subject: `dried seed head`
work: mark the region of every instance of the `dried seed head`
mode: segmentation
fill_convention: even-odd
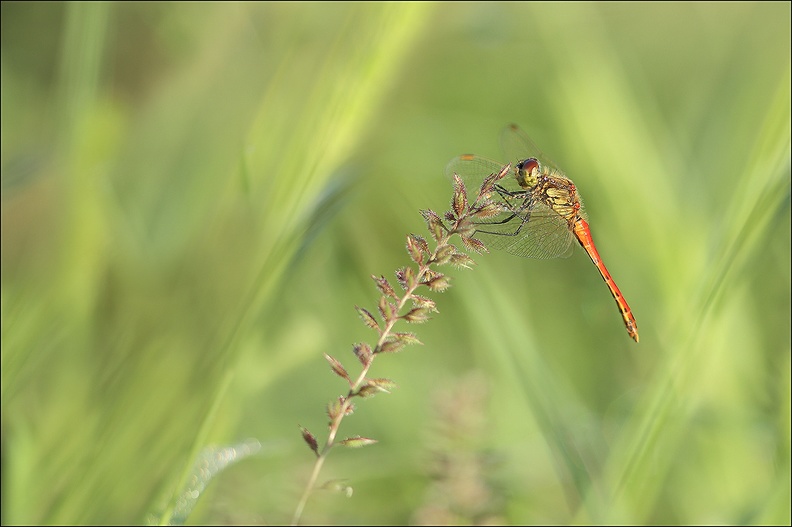
[[[370,312],[365,309],[358,306],[354,306],[358,313],[361,319],[367,326],[373,329],[379,330],[379,326],[376,320]]]
[[[358,359],[365,368],[370,364],[373,354],[370,346],[366,343],[360,343],[353,346],[353,352]]]
[[[331,356],[325,353],[324,355],[334,373],[343,378],[351,384],[352,383],[347,372],[343,366],[338,360]]]
[[[433,260],[438,266],[443,265],[449,262],[451,258],[457,251],[456,247],[453,245],[445,245],[437,248],[436,253]]]
[[[450,287],[450,279],[444,275],[438,273],[435,277],[425,283],[431,290],[441,292]]]
[[[412,295],[411,299],[415,307],[424,307],[428,309],[432,312],[437,312],[436,303],[432,299],[418,295]]]
[[[345,439],[339,442],[341,445],[354,448],[358,448],[369,445],[379,442],[376,440],[359,436],[355,436],[350,438]]]
[[[479,206],[473,214],[474,217],[478,219],[484,219],[491,218],[500,214],[504,211],[504,207],[499,204],[491,202],[482,204],[480,207]]]
[[[454,181],[454,192],[452,202],[452,209],[457,217],[462,216],[468,207],[467,192],[463,180],[455,173],[453,177]]]
[[[404,267],[397,270],[396,273],[397,280],[402,288],[406,290],[415,288],[415,274],[413,269],[409,267]]]
[[[300,426],[301,432],[303,438],[306,443],[317,456],[319,455],[318,448],[318,444],[316,439],[314,435],[304,427]]]
[[[426,322],[429,318],[429,309],[421,307],[417,307],[410,310],[410,311],[401,317],[405,320],[410,323],[421,323]],[[430,288],[432,287],[430,284]]]
[[[371,276],[381,293],[384,295],[398,300],[399,298],[389,283],[387,279],[383,276],[377,277],[373,275]]]
[[[389,337],[375,350],[375,353],[396,353],[402,350],[406,345],[405,343]]]
[[[362,398],[368,398],[374,396],[381,391],[375,386],[369,384],[365,384],[359,388],[359,389],[353,394]]]
[[[416,344],[423,344],[417,337],[414,333],[408,332],[396,332],[392,334],[393,338],[402,342],[407,345]]]
[[[423,237],[414,234],[410,234],[407,238],[407,242],[406,244],[407,250],[412,260],[419,265],[423,263],[430,253],[428,245],[426,241]]]
[[[488,250],[482,241],[476,238],[470,237],[462,237],[463,243],[468,250],[474,251],[478,253],[484,253],[488,252]]]
[[[372,397],[382,392],[389,393],[387,390],[381,388],[375,384],[370,382],[365,382],[367,383],[362,386],[354,394],[365,399]]]
[[[328,403],[326,408],[326,412],[329,418],[331,423],[338,417],[341,412],[342,407],[344,400],[343,396],[339,398]]]
[[[427,209],[421,212],[427,224],[430,233],[435,241],[439,242],[443,237],[445,230],[442,220],[434,211]]]
[[[470,217],[466,216],[466,217],[460,219],[454,227],[453,232],[463,238],[473,236],[476,230],[476,225],[472,222]]]
[[[475,263],[475,261],[467,255],[463,253],[455,253],[451,258],[450,262],[454,267],[461,268],[470,269]]]
[[[395,315],[397,311],[397,307],[393,304],[387,301],[385,297],[380,297],[380,301],[378,303],[378,309],[383,320],[383,321],[388,322]]]
[[[438,290],[431,284],[437,284],[440,279],[445,279],[445,275],[436,271],[429,269],[427,269],[424,273],[423,277],[420,284],[428,287],[433,290]],[[448,284],[445,285],[448,287]]]
[[[493,185],[508,174],[511,168],[511,164],[506,164],[508,165],[503,166],[499,172],[491,174],[483,181],[479,190],[479,198],[491,192]]]
[[[389,379],[383,378],[378,378],[374,379],[368,379],[367,381],[369,385],[375,386],[378,390],[386,393],[390,393],[392,389],[396,388],[397,384],[393,381]]]

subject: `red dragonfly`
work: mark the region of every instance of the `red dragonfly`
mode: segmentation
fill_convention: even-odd
[[[509,175],[493,187],[493,193],[499,196],[498,201],[503,210],[498,216],[479,224],[475,235],[481,238],[488,247],[505,250],[517,256],[544,259],[570,256],[576,238],[599,271],[617,304],[629,336],[639,342],[637,324],[630,308],[601,259],[593,241],[581,199],[575,185],[554,164],[544,157],[525,132],[515,125],[509,125],[504,129],[501,138],[505,153],[515,162],[509,169]],[[457,174],[468,184],[478,186],[488,175],[500,172],[506,165],[477,155],[467,154],[455,158],[447,165],[446,172],[449,176]]]

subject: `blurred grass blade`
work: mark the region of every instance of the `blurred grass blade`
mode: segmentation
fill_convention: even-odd
[[[564,381],[555,374],[545,361],[544,355],[551,354],[552,350],[539,349],[530,322],[531,316],[524,302],[518,310],[512,304],[513,298],[499,293],[503,291],[496,286],[497,279],[492,277],[490,269],[477,269],[477,279],[465,285],[464,292],[470,299],[464,304],[471,306],[472,314],[471,318],[477,321],[477,327],[481,333],[481,342],[488,343],[479,347],[487,353],[481,360],[486,362],[495,361],[503,372],[508,372],[514,383],[514,389],[519,392],[532,415],[515,418],[518,423],[531,419],[535,420],[553,462],[556,478],[561,483],[569,510],[574,511],[581,503],[591,485],[592,474],[588,470],[589,461],[584,451],[575,444],[577,434],[574,428],[586,428],[584,409],[572,397]],[[531,452],[525,455],[542,457],[543,453]],[[570,422],[566,416],[575,415],[575,423]],[[492,299],[488,304],[484,299]]]
[[[429,6],[422,4],[377,4],[349,12],[344,24],[350,30],[338,32],[335,41],[328,42],[328,52],[318,67],[301,65],[293,56],[286,57],[261,105],[249,134],[245,169],[254,179],[252,184],[259,225],[262,231],[258,253],[262,262],[260,274],[253,289],[256,294],[249,307],[251,313],[257,312],[302,241],[328,179],[348,157],[371,123],[370,118],[381,103],[393,80],[403,66],[403,59],[429,14]],[[289,129],[289,134],[283,137],[282,129]],[[282,107],[285,100],[290,107]]]
[[[210,481],[221,472],[233,464],[257,453],[261,448],[261,444],[255,440],[249,440],[235,445],[220,447],[210,447],[203,450],[193,464],[187,484],[177,495],[173,508],[166,525],[183,525],[194,508]],[[164,515],[160,518],[153,518],[149,523],[155,525],[167,517]]]
[[[302,245],[328,179],[349,156],[402,64],[402,60],[426,17],[428,10],[424,4],[375,4],[348,11],[346,24],[356,31],[338,31],[318,71],[312,67],[305,71],[292,55],[286,54],[263,98],[247,139],[246,158],[242,170],[254,180],[244,184],[244,195],[253,200],[259,236],[253,252],[258,271],[232,323],[232,328],[220,350],[229,372],[233,370],[239,357],[240,337],[246,334],[288,270],[288,266]],[[206,441],[216,413],[210,412],[195,437],[192,450],[196,453]],[[213,407],[225,396],[229,383],[223,382],[216,386]],[[277,350],[285,357],[293,355],[291,349]],[[290,130],[289,135],[284,137],[283,130]]]
[[[708,363],[721,360],[717,355],[722,348],[711,341],[719,334],[713,327],[718,320],[717,313],[727,307],[720,302],[724,292],[739,287],[748,262],[760,258],[767,244],[775,242],[766,236],[784,208],[788,211],[790,190],[790,125],[789,72],[781,78],[774,100],[770,100],[764,126],[756,139],[751,165],[745,168],[748,172],[732,195],[733,203],[726,209],[732,212],[724,218],[724,238],[702,286],[691,294],[687,311],[690,316],[678,339],[680,345],[669,350],[665,363],[648,388],[644,400],[635,408],[638,416],[614,444],[606,475],[607,487],[609,491],[608,505],[604,507],[606,522],[645,522],[650,516],[680,445],[681,440],[696,409],[697,386],[702,386],[700,375]]]
[[[76,3],[67,5],[65,30],[60,68],[60,78],[62,85],[60,96],[62,101],[59,107],[62,111],[61,120],[61,137],[67,147],[71,147],[71,141],[79,137],[76,133],[81,121],[96,103],[102,68],[102,61],[104,54],[107,25],[111,4],[103,4],[97,5]]]

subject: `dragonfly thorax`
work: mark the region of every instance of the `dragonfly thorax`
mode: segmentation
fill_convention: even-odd
[[[541,176],[537,184],[532,190],[532,194],[555,212],[565,219],[572,225],[580,218],[584,216],[579,195],[575,186],[570,180],[554,173],[553,174]]]

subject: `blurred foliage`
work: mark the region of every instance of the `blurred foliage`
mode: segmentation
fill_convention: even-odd
[[[212,478],[187,522],[280,524],[290,518],[313,461],[297,424],[319,433],[327,423],[323,405],[344,390],[321,353],[353,363],[352,344],[369,337],[352,306],[373,308],[377,293],[370,279],[407,264],[405,234],[426,234],[418,209],[446,210],[452,189],[442,170],[452,156],[472,152],[499,159],[498,132],[508,122],[519,123],[579,186],[598,248],[637,317],[642,342],[630,341],[606,288],[582,250],[566,260],[534,261],[499,253],[479,256],[474,271],[452,271],[454,288],[436,298],[440,313],[416,331],[425,345],[378,362],[372,375],[393,378],[399,389],[364,402],[342,426],[342,434],[377,438],[375,447],[333,453],[321,476],[350,484],[353,496],[318,490],[305,511],[305,523],[384,524],[422,522],[436,488],[453,488],[455,473],[468,489],[485,489],[486,516],[510,523],[790,523],[790,3],[197,3],[2,3],[2,130],[2,524],[100,524],[168,520],[204,449],[259,442],[261,450]],[[447,444],[433,400],[473,381],[474,403],[460,397],[458,412],[475,412],[470,441]],[[438,487],[436,456],[476,468],[467,472],[446,467]],[[448,518],[468,517],[466,511],[446,510]]]

